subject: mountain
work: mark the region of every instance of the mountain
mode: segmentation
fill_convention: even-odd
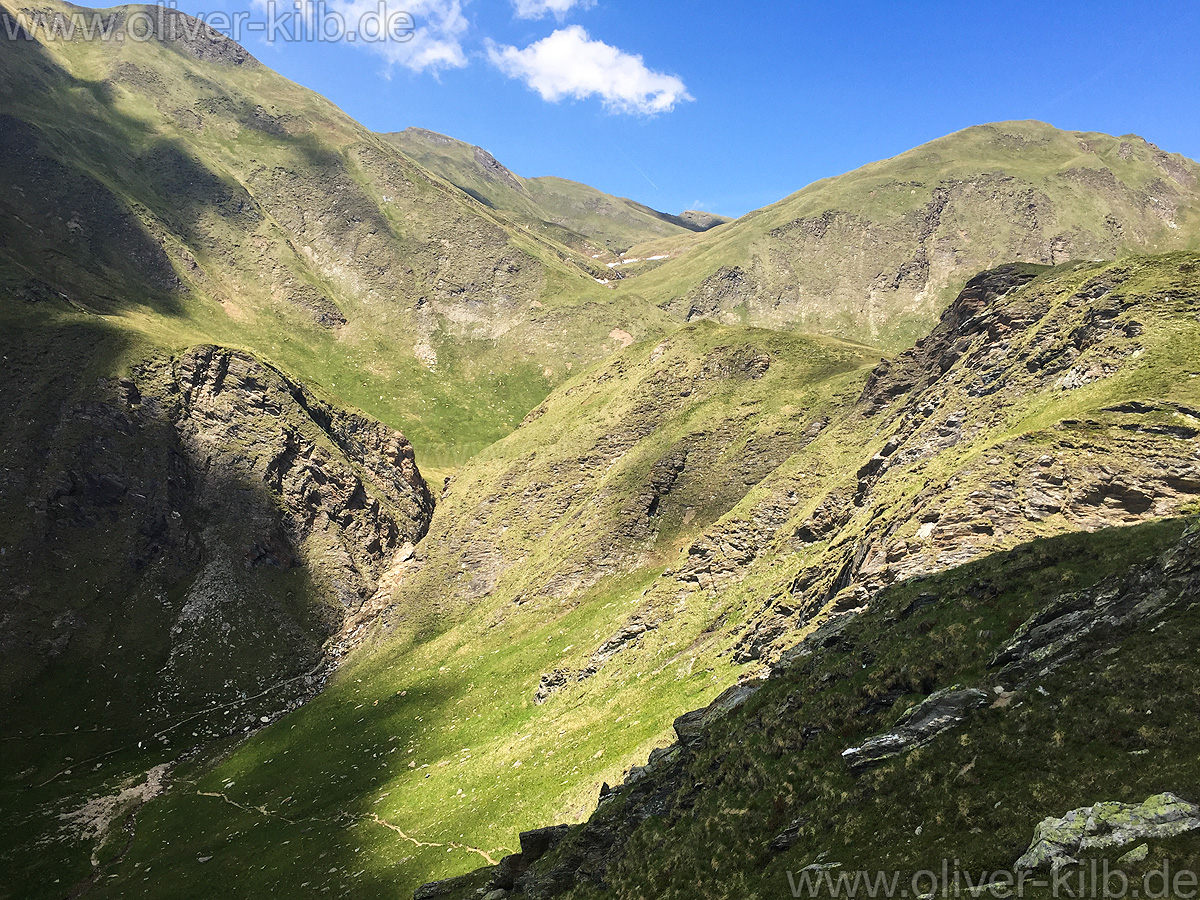
[[[709,707],[676,720],[674,742],[631,770],[624,784],[605,794],[587,823],[526,831],[519,852],[490,868],[418,889],[418,900],[464,900],[503,889],[536,900],[559,897],[675,898],[736,891],[743,896],[911,896],[944,890],[969,896],[1003,895],[1023,884],[1027,897],[1050,898],[1057,884],[1158,890],[1183,870],[1182,892],[1200,857],[1200,809],[1193,801],[1200,788],[1194,756],[1179,735],[1196,723],[1195,617],[1189,611],[1200,594],[1200,531],[1194,518],[1038,541],[937,576],[887,588],[862,611],[815,630],[767,680],[733,689]]]
[[[511,219],[595,258],[610,261],[633,245],[660,238],[709,230],[729,220],[716,215],[692,210],[676,216],[657,211],[629,199],[614,197],[579,183],[556,177],[524,178],[513,173],[483,149],[425,129],[411,128],[382,136],[408,156],[490,208],[503,212]]]
[[[1179,598],[1138,574],[1179,536],[1179,526],[1141,531],[1150,541],[1111,530],[1195,510],[1200,481],[1195,452],[1200,416],[1195,404],[1196,256],[1190,254],[1097,265],[1005,267],[972,280],[932,333],[916,347],[866,374],[854,407],[830,418],[816,439],[781,464],[729,512],[691,539],[659,575],[610,600],[626,621],[568,656],[538,686],[554,689],[542,727],[522,727],[557,751],[555,717],[599,706],[624,684],[630,695],[611,708],[643,712],[656,687],[696,670],[720,672],[731,656],[745,689],[721,693],[707,712],[685,715],[618,773],[598,765],[590,782],[602,805],[583,828],[521,836],[520,847],[536,858],[551,837],[563,846],[525,877],[522,857],[466,880],[468,887],[508,888],[517,875],[529,895],[671,896],[688,892],[701,859],[722,859],[718,884],[768,894],[785,874],[841,847],[851,826],[862,869],[922,868],[937,855],[883,855],[897,840],[877,842],[877,816],[916,828],[900,811],[913,801],[907,766],[897,761],[888,790],[874,800],[877,778],[848,784],[843,750],[858,746],[920,701],[963,680],[983,678],[983,664],[1026,633],[1048,644],[1077,629],[1078,590],[1111,576],[1134,592],[1116,624],[1107,605],[1098,607],[1096,631],[1104,649],[1158,625],[1161,619],[1140,620],[1143,597],[1170,604],[1177,622],[1185,621],[1190,593]],[[1024,852],[1037,819],[1105,799],[1138,800],[1168,788],[1194,798],[1198,772],[1177,755],[1171,780],[1139,777],[1145,767],[1126,754],[1122,768],[1086,770],[1083,736],[1068,755],[1036,742],[1022,765],[996,759],[966,808],[978,811],[1011,796],[1001,820],[1026,842],[1020,847],[971,858],[973,865],[1009,866]],[[1106,696],[1104,709],[1163,709],[1164,723],[1158,747],[1174,727],[1146,672],[1159,653],[1147,647]],[[948,857],[965,850],[959,793],[931,797],[927,826]],[[1094,729],[1091,651],[1049,696],[1078,698],[1072,728]],[[1048,768],[1047,783],[1074,785],[1068,804],[1061,789],[1027,793],[1000,773]],[[763,874],[768,845],[797,820],[806,842]],[[623,740],[623,722],[595,715],[590,738],[608,748]],[[720,717],[749,696],[767,673],[766,700],[753,702],[736,729]],[[997,737],[976,740],[944,780],[977,757],[981,768]],[[839,706],[812,711],[809,700],[847,677]],[[558,818],[526,819],[523,831],[575,819],[578,808],[564,804]],[[1037,678],[1046,655],[1029,649],[1023,679]],[[451,882],[421,896],[468,897],[461,883]],[[839,791],[864,799],[839,818]],[[828,732],[817,757],[798,755],[807,743]],[[1012,685],[1018,674],[1001,672],[983,686]],[[835,637],[858,627],[875,629],[869,638]],[[1066,542],[1049,538],[1067,533],[1095,535]],[[1062,619],[1034,616],[1049,603]],[[834,648],[814,662],[807,657],[821,646]],[[627,785],[611,797],[601,782]],[[1108,586],[1089,596],[1113,602]],[[1190,680],[1168,687],[1186,697]],[[1059,742],[1043,724],[1038,740]],[[1195,592],[1194,562],[1184,586]],[[615,637],[630,635],[611,658]]]
[[[322,386],[338,399],[395,425],[422,447],[424,460],[447,469],[510,431],[553,385],[619,346],[613,330],[639,337],[663,332],[672,319],[648,302],[615,300],[595,279],[608,276],[607,267],[487,210],[315,95],[274,74],[237,45],[178,13],[150,8],[162,39],[148,42],[9,41],[0,68],[4,88],[1,159],[8,182],[20,186],[0,200],[5,225],[0,278],[7,296],[48,300],[48,306],[106,322],[117,339],[176,351],[201,343],[241,347]],[[138,354],[115,353],[106,375],[138,362]],[[72,7],[47,3],[44,15],[68,14]],[[118,27],[136,6],[110,13]]]
[[[630,257],[672,257],[625,286],[632,293],[652,299],[687,321],[707,316],[718,321],[826,333],[900,351],[928,330],[968,277],[1005,261],[1055,264],[1074,259],[1110,259],[1128,253],[1196,249],[1200,214],[1200,165],[1177,154],[1167,154],[1139,137],[1061,131],[1041,122],[1004,122],[970,128],[840,176],[819,181],[782,200],[707,235],[637,246]],[[622,267],[627,278],[638,268]]]
[[[445,493],[426,537],[390,580],[375,631],[364,636],[322,694],[214,763],[179,769],[177,787],[139,812],[133,845],[94,889],[97,895],[167,895],[181,884],[220,884],[235,897],[324,886],[364,897],[400,897],[423,881],[457,875],[518,850],[518,832],[588,816],[602,783],[619,784],[674,737],[669,723],[742,682],[785,670],[820,626],[913,601],[932,577],[962,565],[995,567],[1030,543],[1185,514],[1200,493],[1195,444],[1200,427],[1194,379],[1200,256],[1177,254],[1111,263],[1000,267],[971,281],[926,340],[888,363],[851,344],[699,322],[662,341],[640,343],[562,386],[512,435],[464,467]],[[896,632],[895,644],[940,678],[921,674],[860,726],[868,734],[885,710],[954,683],[955,670],[936,653],[960,653],[982,666],[967,633],[998,646],[1035,610],[1003,601],[989,619],[926,627],[928,649]],[[1076,581],[1060,578],[1053,561],[1027,573],[1043,601],[1048,585],[1081,586],[1139,560],[1146,544],[1098,535],[1096,545],[1080,539]],[[990,597],[969,569],[945,577]],[[793,806],[785,800],[767,828],[786,829]],[[887,692],[898,663],[879,664],[880,691]],[[658,891],[630,874],[628,896]],[[734,831],[741,817],[712,813]],[[703,847],[693,835],[674,847]]]
[[[1197,299],[1195,164],[1134,140],[1061,132],[1033,122],[982,126],[807,189],[773,207],[702,233],[703,213],[672,218],[558,179],[508,179],[467,145],[418,133],[377,136],[189,17],[160,8],[121,7],[104,13],[118,32],[138,10],[156,21],[155,41],[11,40],[0,57],[0,275],[0,455],[0,717],[6,726],[0,795],[0,897],[302,895],[306,890],[389,898],[514,854],[526,829],[591,816],[603,783],[620,784],[677,737],[670,723],[726,694],[709,713],[684,716],[681,733],[726,748],[713,773],[737,770],[736,742],[757,746],[739,717],[703,730],[762,677],[779,705],[843,680],[871,714],[856,720],[837,704],[800,729],[837,727],[838,754],[885,730],[889,702],[920,704],[957,678],[982,685],[977,656],[1034,631],[1029,603],[1146,571],[1145,585],[1177,577],[1151,558],[1181,538],[1182,526],[1153,524],[1194,510],[1197,475]],[[622,859],[608,879],[593,855],[555,856],[585,892],[618,886],[632,896],[676,889],[616,872],[679,859],[624,821],[607,846]],[[821,627],[879,629],[898,604],[901,627],[853,666],[825,656],[791,695],[786,673]],[[928,582],[973,598],[1020,576],[1035,586],[997,602],[993,620],[900,616]],[[646,784],[670,792],[716,759],[668,749],[674,760]],[[820,806],[847,784],[824,755],[807,770]],[[714,789],[702,802],[734,834],[743,795]],[[1126,768],[1088,782],[1097,790],[1140,789]],[[675,850],[725,846],[678,830]],[[795,806],[785,796],[771,812],[783,833]],[[1131,681],[1173,672],[1139,661]],[[1121,682],[1129,710],[1147,697]],[[779,773],[743,765],[764,786]],[[46,16],[76,9],[44,0]]]

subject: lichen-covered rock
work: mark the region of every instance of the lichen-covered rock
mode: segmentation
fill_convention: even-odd
[[[1048,867],[1053,870],[1076,863],[1076,854],[1123,847],[1145,839],[1158,840],[1177,836],[1200,828],[1200,807],[1166,791],[1151,797],[1139,805],[1107,801],[1069,811],[1063,818],[1048,817],[1037,825],[1030,848],[1015,864],[1019,870],[1033,870]]]
[[[1149,845],[1144,843],[1135,847],[1124,854],[1117,861],[1119,867],[1126,868],[1145,861],[1149,855]]]

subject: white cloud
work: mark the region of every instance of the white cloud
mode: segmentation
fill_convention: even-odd
[[[595,5],[596,0],[513,0],[513,4],[517,17],[525,19],[540,19],[551,13],[560,21],[574,8],[587,9]]]
[[[467,66],[467,58],[462,46],[462,40],[470,26],[462,11],[462,0],[325,0],[323,6],[327,13],[341,16],[347,31],[356,33],[355,45],[381,55],[390,63],[404,66],[418,72],[428,69],[459,68]],[[313,15],[318,7],[314,0],[300,0],[300,5]],[[388,23],[399,23],[398,34],[387,37]],[[410,23],[411,33],[404,34],[404,22]],[[319,21],[311,27],[321,28]]]
[[[555,102],[567,97],[581,99],[599,95],[606,108],[617,112],[651,114],[671,111],[678,103],[693,100],[679,77],[649,70],[640,56],[626,53],[617,48],[590,38],[582,27],[575,25],[557,31],[523,49],[489,43],[488,52],[491,62],[510,77],[522,80],[548,101]]]

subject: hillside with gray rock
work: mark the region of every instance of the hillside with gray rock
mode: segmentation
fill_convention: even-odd
[[[1029,812],[1101,789],[1144,798],[1145,785],[1170,782],[1187,797],[1200,786],[1185,749],[1173,744],[1172,703],[1191,691],[1190,661],[1179,659],[1165,685],[1139,680],[1137,668],[1155,663],[1141,655],[1182,650],[1196,630],[1190,614],[1200,590],[1200,533],[1194,521],[1177,541],[1134,528],[1126,539],[1125,560],[1149,552],[1150,559],[1098,581],[1086,570],[1097,551],[1084,535],[1017,550],[1000,558],[885,591],[836,635],[817,632],[763,683],[725,711],[697,713],[698,730],[679,730],[679,742],[602,798],[587,823],[522,835],[521,853],[461,879],[426,886],[416,893],[422,899],[479,897],[495,890],[535,898],[594,896],[682,896],[699,862],[705,861],[722,884],[738,883],[754,894],[786,889],[801,871],[896,869],[906,884],[914,871],[938,872],[942,855],[973,872],[1007,873],[1009,886],[1023,870],[1086,870],[1086,860],[1101,859],[1128,879],[1154,870],[1167,846],[1180,868],[1199,855],[1197,806],[1168,791],[1135,802],[1106,801],[1031,822]],[[1054,599],[1050,607],[1115,604],[1141,613],[1127,622],[1109,618],[1078,630],[1079,654],[1058,659],[1024,679],[995,665],[983,666],[977,649],[1004,646],[1004,629],[981,630],[962,646],[936,650],[923,667],[905,646],[918,634],[956,633],[956,622],[981,621],[1041,602],[1039,585],[1053,567],[1064,581],[1093,584]],[[896,729],[836,753],[840,741],[869,730],[921,686],[913,680],[924,669],[935,683],[961,678],[978,686],[937,689],[899,717]],[[1119,740],[1119,758],[1088,734],[1097,727],[1120,729],[1141,725]],[[1020,772],[1030,759],[1038,763],[1025,780],[996,780],[1000,771]],[[931,597],[930,612],[912,615],[913,595]],[[895,693],[876,693],[887,680],[902,678]],[[1086,674],[1100,664],[1105,674],[1094,688]],[[1036,613],[1015,632],[1026,633],[1045,617]],[[829,806],[820,795],[841,791],[842,805]],[[1037,897],[1050,883],[1030,880]]]

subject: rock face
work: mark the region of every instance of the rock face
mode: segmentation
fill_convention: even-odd
[[[97,635],[109,633],[119,670],[111,701],[135,719],[162,723],[184,710],[212,707],[268,691],[268,697],[206,726],[224,731],[285,707],[314,689],[324,643],[370,597],[398,551],[422,539],[432,514],[434,502],[416,466],[413,449],[401,434],[363,415],[332,407],[278,370],[242,352],[201,345],[176,358],[157,357],[135,368],[126,380],[103,382],[92,399],[64,406],[44,459],[27,461],[25,475],[35,485],[26,539],[0,557],[0,581],[21,600],[5,611],[4,651],[23,664],[4,670],[8,696],[63,668],[112,667],[115,658],[92,656]],[[75,584],[51,575],[61,554],[77,569]]]
[[[1085,853],[1123,848],[1144,840],[1162,840],[1200,829],[1200,807],[1168,792],[1151,796],[1141,804],[1126,804],[1109,801],[1073,810],[1061,818],[1049,817],[1037,824],[1030,849],[1014,864],[1018,870],[1034,870],[1046,868],[1056,871],[1064,866],[1078,864],[1075,856]]]
[[[185,452],[200,472],[217,474],[215,486],[206,479],[199,490],[219,493],[228,479],[241,477],[260,484],[278,499],[288,544],[325,581],[344,609],[353,610],[367,598],[382,570],[400,546],[421,540],[433,510],[433,498],[416,468],[413,449],[403,435],[361,415],[330,407],[281,373],[247,355],[215,347],[198,347],[184,355],[173,368],[179,394],[179,418],[174,422]],[[297,564],[298,560],[272,556],[273,548],[260,541],[247,552],[253,564]]]
[[[846,749],[840,754],[853,772],[925,745],[944,732],[963,722],[971,710],[987,704],[990,699],[986,691],[975,688],[948,688],[935,693],[904,713],[893,730],[869,739],[860,746]]]
[[[962,563],[990,550],[1058,530],[1091,530],[1177,512],[1200,493],[1200,467],[1194,450],[1200,419],[1181,386],[1179,397],[1100,403],[1079,418],[1067,412],[1068,399],[1083,388],[1062,379],[1070,371],[1099,373],[1091,385],[1121,384],[1131,371],[1149,371],[1145,357],[1151,344],[1164,348],[1167,321],[1189,331],[1196,288],[1187,274],[1170,289],[1137,287],[1139,264],[1114,264],[1059,286],[1038,267],[1012,265],[985,272],[970,280],[929,337],[871,371],[852,411],[826,424],[813,448],[859,441],[867,428],[873,435],[850,477],[818,471],[800,455],[766,479],[752,501],[743,504],[691,543],[685,561],[650,593],[663,607],[725,592],[769,569],[784,544],[808,560],[787,584],[778,584],[739,636],[735,659],[775,661],[798,628],[857,607],[888,583]],[[1032,396],[1063,408],[1062,418],[1016,437],[997,429],[1000,422],[1023,420]]]

